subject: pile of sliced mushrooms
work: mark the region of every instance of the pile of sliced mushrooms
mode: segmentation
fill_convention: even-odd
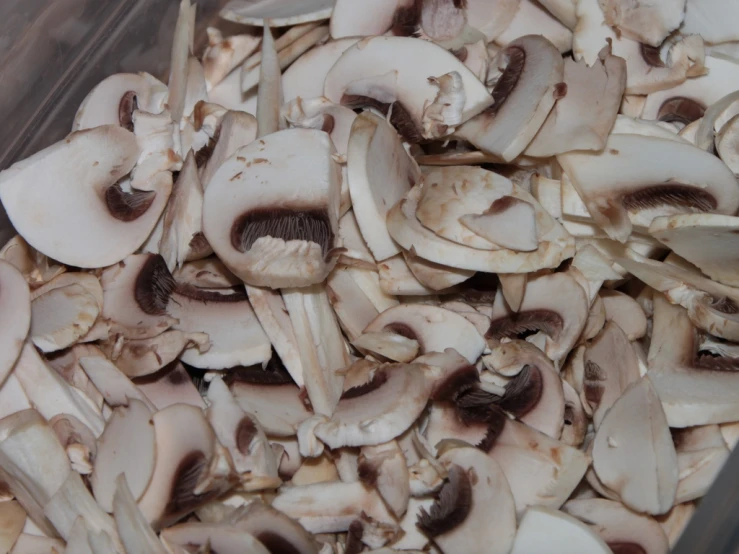
[[[739,19],[739,3],[710,0],[235,0],[226,5],[203,53],[194,48],[195,5],[181,0],[167,85],[150,74],[112,74],[87,94],[65,139],[0,172],[0,200],[17,232],[0,253],[0,554],[355,554],[359,553],[532,554],[668,553],[739,439]]]

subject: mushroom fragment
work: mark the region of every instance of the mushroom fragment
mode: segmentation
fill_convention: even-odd
[[[5,330],[0,336],[0,386],[10,373],[21,351],[30,327],[31,319],[31,301],[28,286],[21,273],[6,261],[0,261],[0,317],[4,322],[13,319],[14,323],[12,327]]]

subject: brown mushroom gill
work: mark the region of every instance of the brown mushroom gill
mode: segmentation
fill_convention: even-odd
[[[120,126],[131,132],[134,132],[133,112],[138,109],[137,95],[135,91],[127,91],[122,97],[119,106],[119,120]]]
[[[390,103],[383,103],[371,97],[362,95],[348,95],[344,94],[341,100],[342,105],[354,110],[366,108],[374,108],[385,116],[389,116],[389,122],[406,141],[413,143],[419,143],[424,141],[422,132],[416,125],[407,109],[398,101]]]
[[[508,316],[492,321],[487,334],[489,338],[499,339],[504,338],[523,338],[537,332],[542,332],[552,338],[556,338],[562,330],[564,323],[561,316],[557,313],[549,310],[532,310],[511,314]]]
[[[710,308],[718,312],[725,314],[734,314],[739,313],[739,306],[731,299],[727,297],[716,299],[710,304]]]
[[[245,456],[249,454],[249,447],[258,431],[254,422],[250,417],[245,416],[240,421],[235,432],[236,442],[236,446],[239,452]]]
[[[663,102],[658,111],[657,119],[664,122],[674,122],[686,125],[703,117],[706,107],[697,101],[684,97],[673,97]]]
[[[348,389],[344,391],[340,398],[342,400],[354,399],[368,394],[378,389],[388,381],[388,375],[386,371],[377,371],[372,379],[365,383]]]
[[[505,392],[498,405],[504,410],[519,418],[524,416],[536,407],[543,393],[543,377],[539,368],[532,365],[526,365],[517,376],[508,383],[505,388]]]
[[[196,495],[194,491],[207,468],[208,462],[205,455],[199,451],[193,451],[182,459],[174,477],[169,501],[165,509],[164,518],[170,518],[189,513],[195,507],[207,500],[201,495]],[[217,497],[217,491],[211,491],[210,496]]]
[[[334,236],[328,214],[325,210],[315,209],[303,209],[270,208],[255,210],[241,215],[234,223],[231,230],[231,242],[234,248],[242,252],[248,251],[259,238],[269,236],[286,241],[298,240],[309,241],[319,245],[324,257],[328,255],[334,242]]]
[[[497,114],[515,88],[523,72],[526,61],[526,53],[524,49],[514,46],[510,46],[505,52],[507,59],[507,63],[505,68],[495,84],[491,95],[493,96],[494,102],[485,112],[493,115]]]
[[[416,36],[419,30],[423,5],[423,0],[414,0],[408,5],[403,5],[397,8],[393,16],[391,28],[391,34],[397,36]]]
[[[657,68],[661,68],[666,67],[660,56],[661,46],[652,46],[644,43],[640,43],[640,52],[643,59],[649,66]]]
[[[470,302],[474,302],[491,304],[494,302],[499,284],[499,280],[496,274],[492,273],[477,272],[469,279],[463,282],[460,286],[460,294],[463,299]]]
[[[156,194],[154,191],[140,191],[126,192],[121,188],[120,184],[114,184],[106,189],[104,193],[104,201],[108,210],[112,217],[120,221],[129,222],[136,220],[146,213],[154,201]]]
[[[661,206],[671,206],[692,209],[704,212],[709,212],[717,208],[717,201],[711,194],[699,188],[677,183],[666,183],[658,186],[647,186],[641,189],[624,195],[621,200],[624,208],[630,211],[635,211],[655,208]]]
[[[459,466],[452,464],[448,474],[448,480],[442,487],[435,502],[431,507],[429,512],[421,508],[416,525],[425,535],[432,538],[449,532],[461,524],[468,516],[472,507],[472,484],[469,476],[465,470]]]
[[[621,542],[614,543],[607,543],[613,554],[647,554],[646,550],[640,545],[635,543]]]
[[[255,538],[272,554],[301,554],[300,550],[285,538],[277,533],[270,531],[261,531],[263,532],[253,533]]]
[[[161,255],[152,255],[143,265],[134,283],[134,298],[141,310],[148,315],[166,315],[166,308],[176,284]]]

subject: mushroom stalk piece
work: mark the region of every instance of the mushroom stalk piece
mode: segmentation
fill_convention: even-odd
[[[123,475],[119,475],[116,480],[116,489],[113,501],[113,515],[122,542],[126,552],[146,552],[150,554],[168,554],[163,545],[141,513]]]
[[[283,101],[280,70],[274,40],[269,25],[266,21],[264,25],[262,45],[262,56],[260,71],[257,107],[258,137],[262,137],[277,131],[282,127],[280,111]]]

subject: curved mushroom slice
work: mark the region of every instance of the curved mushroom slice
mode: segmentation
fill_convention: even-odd
[[[282,76],[283,92],[285,102],[289,102],[297,98],[314,98],[323,96],[324,90],[324,82],[327,74],[339,58],[346,50],[357,42],[358,38],[343,38],[338,40],[334,40],[316,46],[301,56],[285,70]]]
[[[322,281],[333,267],[337,245],[340,173],[332,157],[333,147],[327,134],[309,129],[290,129],[267,136],[240,149],[219,168],[205,192],[203,219],[205,235],[218,256],[234,273],[250,285],[277,288],[308,285]],[[247,183],[264,182],[265,186],[254,187]]]
[[[364,330],[379,314],[378,310],[346,269],[341,267],[336,267],[327,279],[326,290],[329,300],[343,330],[349,340],[354,341],[358,339]]]
[[[75,116],[72,131],[83,130],[105,125],[118,125],[129,131],[133,131],[133,111],[139,110],[153,114],[159,114],[164,110],[168,95],[168,87],[148,73],[131,74],[127,73],[122,73],[109,76],[93,88],[83,101]]]
[[[138,148],[133,134],[119,127],[103,126],[94,129],[73,133],[64,140],[16,164],[0,174],[0,198],[14,226],[33,247],[61,262],[78,267],[101,267],[116,263],[139,248],[154,227],[166,204],[172,183],[160,182],[153,191],[124,193],[116,182],[128,173],[136,161]],[[35,210],[27,210],[27,205],[33,205]],[[45,222],[42,226],[37,224],[39,218]],[[49,175],[56,175],[55,179],[49,181]]]
[[[506,554],[510,551],[516,531],[516,515],[513,497],[504,474],[496,462],[476,448],[452,446],[448,448],[442,447],[443,452],[439,457],[439,461],[448,471],[448,480],[443,486],[429,512],[421,508],[417,526],[445,552],[456,552]],[[492,514],[487,508],[493,505],[497,506]]]
[[[495,40],[496,45],[505,47],[520,37],[528,35],[540,35],[552,43],[562,53],[572,50],[573,32],[559,21],[544,4],[533,0],[520,0],[519,7],[509,25]]]
[[[331,38],[335,40],[347,37],[377,36],[385,34],[395,23],[398,13],[406,8],[407,0],[382,0],[377,2],[367,3],[356,0],[336,0],[330,23]]]
[[[423,225],[416,216],[420,202],[428,185],[422,187],[417,185],[392,209],[388,212],[387,223],[391,236],[406,250],[413,248],[417,256],[433,262],[457,268],[492,273],[525,273],[548,267],[556,267],[565,259],[574,255],[574,240],[528,193],[515,187],[508,195],[533,205],[536,212],[536,226],[539,245],[534,252],[516,252],[504,249],[486,250],[463,245],[438,235]],[[495,174],[479,168],[468,167],[438,168],[424,178],[429,181],[435,174],[439,182],[452,188],[454,180],[465,181],[475,185],[459,192],[450,191],[446,196],[448,210],[453,207],[459,211],[459,216],[483,212],[499,197],[492,183]],[[481,197],[487,201],[471,206],[465,204]],[[457,222],[457,228],[467,229]]]
[[[662,242],[678,255],[693,263],[710,278],[730,286],[739,286],[739,267],[730,253],[739,250],[739,218],[727,215],[709,214],[681,214],[668,217],[655,218],[649,230],[650,234]]]
[[[186,285],[179,285],[172,294],[168,313],[180,321],[173,328],[189,333],[206,333],[210,341],[210,348],[202,353],[192,348],[185,350],[180,358],[182,362],[198,368],[220,370],[236,366],[247,366],[267,363],[273,354],[271,344],[254,313],[245,292],[197,289]]]
[[[75,284],[56,288],[37,297],[31,304],[31,315],[30,338],[37,347],[44,352],[53,352],[66,348],[79,341],[91,328],[98,316],[100,308],[95,298],[82,286]]]
[[[565,85],[564,96],[558,98],[552,110],[534,138],[525,150],[525,155],[546,157],[572,150],[600,150],[604,148],[607,137],[615,121],[621,102],[626,83],[626,62],[619,57],[612,55],[609,50],[604,50],[595,64],[588,66],[583,59],[578,62],[568,58],[564,62],[563,81]]]
[[[59,275],[66,271],[66,267],[60,264],[57,264],[44,255],[34,249],[19,235],[14,235],[0,250],[0,258],[12,265],[21,272],[29,286],[33,288],[39,287],[52,280]]]
[[[723,126],[715,139],[716,150],[719,156],[724,162],[735,174],[739,174],[739,115],[736,115]]]
[[[430,352],[442,352],[448,348],[453,348],[463,356],[471,363],[475,363],[485,348],[485,341],[472,324],[462,316],[450,310],[429,305],[417,304],[402,304],[384,311],[366,328],[364,332],[392,332],[417,341],[422,354]]]
[[[178,171],[182,166],[182,158],[174,150],[182,148],[174,143],[177,129],[168,111],[155,115],[136,110],[133,114],[134,131],[140,151],[137,163],[131,173],[129,187],[141,191],[149,191],[158,178],[164,178],[158,173],[165,172]]]
[[[604,305],[606,320],[613,322],[624,331],[629,341],[640,339],[646,336],[648,324],[646,315],[639,303],[630,296],[615,290],[604,289],[599,294]]]
[[[113,512],[115,523],[126,552],[147,552],[151,554],[167,554],[166,550],[138,508],[136,501],[129,488],[124,475],[119,475],[116,479],[116,490],[113,502]]]
[[[179,268],[174,271],[173,276],[176,282],[193,286],[198,288],[215,289],[226,289],[235,287],[243,283],[227,269],[217,257],[213,256],[212,257],[185,263]]]
[[[162,541],[170,548],[174,545],[178,545],[189,550],[195,548],[208,550],[222,554],[270,554],[271,551],[251,534],[245,531],[231,528],[229,526],[195,522],[187,522],[163,530],[161,534]]]
[[[203,54],[202,59],[203,71],[208,91],[221,82],[225,77],[248,57],[257,50],[261,43],[261,37],[250,34],[243,34],[235,35],[224,38],[220,30],[211,26],[207,29],[208,45]]]
[[[5,325],[5,329],[0,335],[0,386],[5,382],[21,352],[30,328],[31,320],[31,304],[29,288],[22,274],[8,262],[0,260],[0,320],[7,322],[12,321],[12,325]]]
[[[414,142],[427,138],[436,138],[447,135],[458,125],[484,110],[493,101],[482,83],[452,54],[431,42],[405,37],[367,37],[346,50],[327,74],[323,94],[331,101],[354,107],[365,105],[376,108],[389,116],[390,123],[397,128],[403,137]],[[453,94],[454,106],[444,111],[445,95],[443,84],[452,79],[455,86]]]
[[[484,336],[490,326],[490,317],[485,313],[483,313],[471,305],[467,303],[459,301],[447,301],[438,306],[458,313],[473,324],[480,334]]]
[[[256,118],[247,112],[229,110],[223,116],[218,125],[214,139],[217,139],[210,156],[205,165],[200,172],[200,179],[203,191],[207,188],[216,172],[226,160],[242,147],[247,145],[255,140],[258,132]]]
[[[169,525],[229,489],[231,485],[228,480],[231,469],[220,451],[213,431],[199,408],[178,404],[156,412],[152,418],[156,440],[155,465],[151,479],[139,501],[139,507],[146,518],[156,530]]]
[[[364,239],[353,211],[350,209],[341,218],[339,224],[339,234],[345,250],[340,256],[339,263],[346,266],[377,271],[377,264]]]
[[[564,273],[547,274],[528,279],[524,297],[518,312],[512,312],[505,302],[502,293],[496,294],[491,324],[487,336],[494,339],[507,338],[516,338],[519,334],[535,331],[545,334],[545,351],[548,357],[556,363],[564,359],[577,340],[585,326],[589,309],[585,292],[575,279]]]
[[[280,109],[283,102],[280,65],[274,39],[270,27],[269,20],[263,24],[263,38],[261,51],[262,55],[258,80],[251,81],[249,73],[242,70],[242,92],[246,92],[258,83],[257,100],[257,110],[258,136],[261,137],[276,132],[285,127],[284,121],[280,113]]]
[[[109,513],[113,511],[113,501],[117,486],[116,479],[121,474],[125,476],[130,492],[137,501],[144,493],[154,472],[156,444],[155,431],[152,421],[152,413],[143,402],[136,399],[130,399],[128,405],[115,408],[98,442],[98,450],[91,478],[92,491],[96,500],[102,509]]]
[[[676,448],[679,473],[679,481],[676,496],[676,504],[697,499],[705,495],[729,456],[730,452],[717,425],[708,425],[683,429],[672,430],[672,437]]]
[[[600,5],[603,10],[606,24],[615,28],[629,38],[654,47],[659,46],[671,32],[681,26],[685,12],[685,0],[673,0],[658,2],[638,2],[631,5],[624,5],[614,0],[600,0]]]
[[[594,221],[613,239],[626,242],[634,224],[647,227],[656,216],[689,211],[696,211],[732,214],[739,208],[739,192],[733,174],[721,161],[706,152],[687,144],[650,137],[631,135],[611,135],[603,152],[597,154],[573,152],[556,156],[585,203]]]
[[[363,446],[358,459],[358,471],[359,479],[365,484],[376,489],[396,517],[401,518],[408,507],[410,496],[409,472],[405,456],[395,440],[376,446]]]
[[[399,201],[421,178],[420,170],[414,160],[407,154],[397,133],[383,118],[367,111],[360,115],[353,123],[347,151],[347,174],[354,213],[363,237],[376,261],[382,261],[401,252],[400,249],[390,236],[385,225],[387,211]]]
[[[279,27],[296,25],[309,22],[327,19],[331,17],[335,0],[309,0],[296,4],[286,0],[269,0],[265,1],[245,0],[231,0],[219,13],[220,17],[229,21],[246,25],[263,26],[267,20],[271,26]]]
[[[193,381],[185,368],[180,362],[176,361],[166,366],[160,371],[137,379],[135,384],[138,390],[145,395],[147,403],[150,399],[152,411],[160,410],[177,403],[187,404],[204,409],[206,406],[199,389]]]
[[[357,337],[352,343],[357,348],[362,351],[367,351],[381,359],[386,359],[395,362],[410,363],[418,356],[419,350],[419,343],[414,339],[408,338],[398,333],[381,331],[364,333]]]
[[[27,516],[23,508],[14,500],[0,502],[0,520],[3,524],[0,524],[0,549],[5,552],[10,552],[21,534],[22,533]]]
[[[506,30],[515,16],[519,9],[520,4],[520,0],[469,0],[467,3],[467,18],[474,26],[486,36],[487,42],[493,41],[502,33]]]
[[[554,551],[565,551],[574,554],[609,554],[613,552],[599,536],[596,532],[578,520],[562,512],[539,506],[535,506],[528,509],[521,519],[514,543],[510,554],[547,554]]]
[[[386,259],[377,265],[378,273],[379,287],[384,294],[389,296],[393,295],[404,296],[426,296],[436,294],[440,292],[430,288],[420,281],[411,270],[406,258],[401,254]]]
[[[424,373],[423,366],[412,364],[387,364],[375,369],[369,382],[349,389],[344,392],[330,419],[325,418],[314,425],[313,434],[330,448],[334,449],[344,446],[378,445],[389,441],[400,435],[411,426],[425,408],[430,392],[430,387]]]
[[[701,1],[697,0],[686,0],[685,19],[683,23],[682,30],[687,33],[695,33],[703,35],[707,42],[715,44],[739,40],[739,35],[735,27],[729,24],[727,20],[737,17],[739,13],[736,5],[718,0]]]
[[[500,156],[506,161],[512,160],[520,154],[532,140],[543,124],[562,91],[564,63],[557,49],[544,36],[528,35],[519,38],[507,45],[491,62],[491,67],[500,68],[492,94],[495,101],[491,107],[459,128],[455,134],[487,152]]]
[[[272,552],[278,552],[284,549],[299,554],[318,554],[318,547],[314,537],[303,528],[300,524],[283,513],[258,501],[254,501],[245,507],[237,509],[226,521],[230,526],[247,532],[256,538]]]
[[[599,498],[570,500],[561,508],[564,512],[579,519],[592,527],[614,552],[628,552],[632,551],[647,554],[667,554],[669,550],[668,540],[659,523],[650,517],[635,513],[625,507],[621,503]]]
[[[433,291],[441,292],[456,286],[464,282],[473,276],[476,272],[469,270],[464,270],[453,268],[432,262],[417,256],[411,251],[407,252],[403,250],[403,257],[409,269],[419,282]]]
[[[604,417],[615,403],[622,395],[629,385],[640,379],[638,360],[628,339],[620,327],[613,322],[609,322],[598,336],[586,347],[584,355],[584,378],[583,389],[580,397],[583,405],[587,404],[589,413],[592,413],[594,428],[598,429]]]
[[[150,401],[142,390],[130,381],[128,377],[98,351],[100,355],[88,355],[80,358],[79,363],[92,384],[98,389],[105,400],[110,407],[127,406],[130,400],[138,400],[145,404],[151,411],[155,410],[154,404]]]
[[[593,445],[593,467],[602,484],[617,494],[625,505],[636,511],[652,514],[664,514],[674,505],[678,482],[678,462],[666,418],[655,389],[648,378],[644,377],[628,387],[607,413],[596,433]]]

